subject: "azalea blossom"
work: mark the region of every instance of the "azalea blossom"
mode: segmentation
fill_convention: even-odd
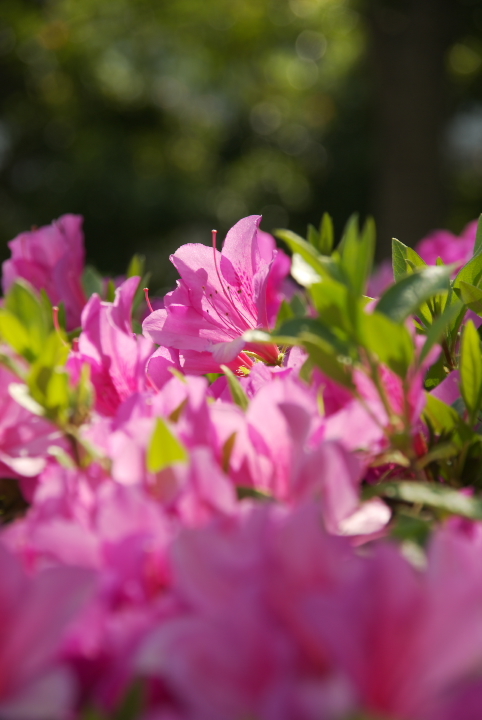
[[[37,291],[44,289],[53,305],[64,304],[66,313],[67,329],[71,330],[79,326],[82,309],[87,301],[81,282],[84,265],[84,238],[82,230],[83,217],[69,214],[61,217],[50,225],[24,232],[8,243],[12,255],[2,266],[2,290],[6,294],[17,278],[25,278]]]
[[[272,327],[281,299],[277,290],[289,270],[281,252],[271,247],[258,229],[262,216],[250,216],[239,221],[228,233],[221,253],[215,248],[215,232],[211,249],[201,244],[187,244],[178,249],[170,258],[181,276],[176,289],[165,296],[165,308],[154,311],[143,323],[144,333],[159,345],[179,350],[184,370],[195,374],[218,371],[222,363],[235,370],[242,366],[252,367],[253,362],[248,353],[254,353],[268,363],[274,365],[279,362],[279,349],[274,345],[259,345],[245,342],[242,336],[246,330],[257,328],[268,329]]]

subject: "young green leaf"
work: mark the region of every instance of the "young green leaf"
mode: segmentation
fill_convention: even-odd
[[[369,314],[365,312],[361,313],[359,327],[360,337],[363,347],[380,362],[386,365],[398,375],[404,378],[414,358],[414,345],[410,333],[404,325],[396,323],[383,314],[376,312]]]
[[[450,488],[439,484],[408,481],[385,482],[369,489],[367,493],[371,497],[378,495],[395,500],[429,506],[451,514],[458,515],[475,520],[482,520],[482,500],[477,497],[472,497]]]
[[[309,294],[318,313],[321,321],[332,328],[339,328],[348,333],[353,335],[355,334],[356,312],[358,305],[358,301],[350,292],[347,286],[333,280],[324,280],[323,282],[312,285],[309,290]]]
[[[448,290],[450,275],[452,270],[451,266],[436,267],[431,265],[405,277],[392,286],[383,294],[376,307],[377,311],[386,315],[396,322],[403,322],[411,315],[416,314],[422,304],[435,295]]]
[[[325,212],[322,217],[320,224],[319,235],[319,244],[317,248],[322,255],[330,255],[333,249],[334,243],[334,230],[333,221],[330,215]]]
[[[481,346],[479,336],[473,322],[470,319],[466,324],[462,337],[460,363],[460,383],[462,396],[472,421],[475,421],[482,402],[482,365]]]
[[[225,365],[220,365],[226,377],[229,386],[233,401],[237,405],[243,410],[246,411],[249,404],[248,398],[236,375]]]
[[[416,251],[394,238],[392,240],[392,257],[393,269],[395,281],[397,281],[409,274],[413,273],[414,268],[422,268],[427,266],[427,263],[420,257]]]
[[[303,287],[309,287],[314,284],[320,282],[321,277],[307,261],[298,253],[293,253],[291,269],[291,275],[297,283]]]
[[[462,307],[461,303],[450,305],[447,306],[439,317],[438,316],[429,328],[426,335],[426,339],[419,357],[419,364],[422,364],[432,349],[443,337],[446,330],[461,311]]]
[[[86,266],[82,276],[82,285],[87,298],[96,293],[102,298],[104,291],[104,282],[102,277],[99,272],[90,266]]]
[[[375,246],[375,226],[373,218],[368,218],[362,232],[359,231],[357,215],[353,215],[348,221],[345,231],[338,250],[340,257],[340,265],[351,289],[358,296],[364,293],[367,281],[372,269]]]
[[[482,315],[482,289],[464,281],[460,281],[455,291],[458,296],[468,308],[480,315]]]
[[[145,263],[146,259],[144,255],[138,254],[134,254],[131,260],[127,269],[126,276],[128,278],[135,276],[142,277],[144,273],[145,267]]]
[[[315,248],[302,238],[296,234],[288,230],[283,230],[281,229],[273,232],[279,238],[285,242],[293,253],[298,253],[318,275],[322,277],[328,274],[326,267],[326,259],[324,261]]]
[[[52,327],[52,317],[48,315],[48,312],[45,304],[29,283],[22,279],[15,282],[6,296],[4,305],[5,309],[17,318],[29,335],[29,348],[34,356],[39,354]]]
[[[307,240],[309,244],[319,251],[319,233],[313,225],[309,224],[307,231]]]
[[[5,310],[0,309],[0,338],[8,345],[20,355],[31,363],[35,358],[35,353],[31,348],[31,340],[28,331],[14,315]]]
[[[326,375],[340,384],[350,389],[354,389],[354,384],[352,378],[352,366],[346,362],[347,358],[340,355],[336,351],[323,337],[309,333],[302,334],[302,344],[309,354],[310,360],[322,370]]]
[[[478,252],[460,270],[453,281],[453,286],[454,290],[460,288],[462,281],[471,285],[478,286],[482,278],[482,252]]]
[[[474,255],[477,255],[482,249],[482,213],[479,217],[476,235],[476,239],[474,249]]]
[[[147,468],[150,472],[158,472],[171,465],[177,462],[186,462],[188,459],[188,454],[186,449],[179,439],[173,434],[168,425],[163,419],[158,418],[155,427],[148,449],[146,458]]]
[[[434,394],[426,393],[426,404],[422,416],[425,422],[428,422],[437,434],[450,433],[459,426],[461,419],[455,409],[438,398]]]

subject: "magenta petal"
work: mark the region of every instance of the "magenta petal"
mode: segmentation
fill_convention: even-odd
[[[232,337],[226,330],[208,322],[192,307],[180,305],[169,305],[169,309],[157,310],[144,320],[143,329],[147,336],[160,345],[181,350],[194,350],[201,352],[209,350],[211,343],[230,341]]]
[[[221,268],[224,277],[231,286],[244,286],[248,284],[258,268],[261,259],[257,242],[257,232],[262,216],[253,215],[242,219],[231,228],[227,234],[222,251]]]

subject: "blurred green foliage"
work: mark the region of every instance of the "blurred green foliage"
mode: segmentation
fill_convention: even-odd
[[[41,225],[67,211],[84,214],[89,257],[105,271],[121,272],[134,249],[147,250],[150,266],[166,264],[167,250],[181,242],[207,238],[213,225],[224,231],[245,214],[263,213],[265,229],[292,223],[301,228],[326,205],[341,223],[351,208],[366,209],[367,194],[362,182],[365,163],[356,156],[367,152],[363,147],[365,86],[353,76],[364,50],[365,37],[358,13],[339,0],[178,0],[169,3],[152,0],[55,0],[48,2],[3,0],[0,21],[0,152],[0,238],[4,242],[32,224]]]
[[[209,230],[215,225],[222,233],[245,214],[262,213],[264,230],[288,225],[300,233],[326,210],[332,213],[338,232],[353,209],[364,215],[372,209],[373,154],[372,103],[373,88],[369,62],[369,35],[364,17],[368,6],[386,4],[392,15],[411,3],[381,0],[174,0],[2,0],[0,16],[0,256],[7,257],[6,241],[28,226],[45,224],[66,211],[84,214],[89,260],[108,273],[123,272],[133,251],[146,252],[154,286],[173,282],[166,263],[168,252],[183,242],[209,240]],[[478,2],[455,2],[461,20],[444,69],[452,84],[453,102],[459,106],[479,93],[482,47],[477,37]],[[454,171],[454,226],[475,215],[482,190],[482,162],[475,160]]]

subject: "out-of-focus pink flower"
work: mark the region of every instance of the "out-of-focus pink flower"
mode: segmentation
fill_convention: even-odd
[[[74,215],[64,215],[50,225],[22,233],[8,244],[12,254],[10,259],[4,262],[2,280],[3,292],[6,293],[18,277],[27,280],[38,291],[45,289],[53,305],[63,302],[66,310],[67,329],[71,330],[79,326],[81,313],[86,301],[81,281],[84,268],[84,239],[82,229],[83,217]]]
[[[223,720],[230,718],[256,717],[260,720],[312,720],[320,716],[331,720],[345,716],[353,709],[350,689],[329,663],[312,659],[304,649],[304,639],[284,618],[280,606],[295,603],[300,584],[323,588],[337,582],[339,575],[346,571],[344,560],[347,546],[338,544],[323,533],[313,506],[291,514],[273,506],[254,510],[231,522],[221,521],[197,531],[181,533],[174,545],[172,556],[174,596],[178,598],[179,611],[150,633],[137,659],[140,673],[163,680],[173,702],[186,709],[189,717],[198,720]],[[285,542],[286,525],[291,526],[291,542]],[[324,649],[319,647],[319,656],[324,657]]]
[[[480,547],[471,549],[457,538],[443,536],[436,536],[429,553],[427,571],[421,572],[411,567],[394,546],[379,544],[375,551],[360,563],[359,571],[348,576],[330,592],[308,591],[301,603],[292,606],[292,611],[311,636],[313,642],[330,649],[331,659],[350,679],[361,708],[370,715],[418,720],[422,718],[440,718],[440,703],[446,691],[477,668],[481,657],[482,615],[480,573],[475,572],[475,565],[480,565]]]
[[[435,265],[439,256],[445,264],[456,264],[458,269],[464,265],[471,257],[473,253],[477,229],[478,221],[473,221],[465,227],[460,236],[457,236],[446,230],[437,230],[432,232],[418,243],[415,249],[425,262],[430,265]]]
[[[17,560],[0,544],[0,571],[2,579],[0,587],[0,610],[2,621],[0,652],[0,716],[17,720],[62,720],[71,708],[74,701],[75,686],[74,679],[66,666],[60,663],[61,642],[70,623],[92,595],[95,585],[95,574],[76,568],[59,568],[46,570],[31,578],[27,577]]]
[[[394,280],[392,265],[391,260],[383,260],[375,270],[368,281],[367,294],[373,298],[379,298],[389,286],[393,284]]]
[[[184,368],[188,373],[201,374],[218,371],[221,364],[226,364],[235,370],[242,365],[252,366],[252,360],[242,351],[251,349],[272,365],[278,363],[278,349],[274,346],[246,344],[241,336],[249,328],[271,328],[281,300],[279,286],[288,270],[287,262],[277,260],[277,251],[267,242],[264,233],[258,241],[260,216],[250,216],[240,221],[228,232],[222,252],[197,244],[183,245],[170,258],[181,276],[177,289],[165,296],[165,308],[153,312],[143,323],[144,333],[159,345],[179,350]]]
[[[208,409],[218,436],[218,444],[223,447],[234,438],[226,470],[236,485],[252,487],[294,507],[314,498],[319,500],[325,527],[333,534],[363,535],[379,531],[385,527],[390,518],[390,511],[382,501],[377,500],[362,504],[360,500],[360,485],[362,477],[362,466],[356,457],[348,452],[341,442],[324,440],[324,423],[319,414],[315,395],[292,377],[280,375],[272,381],[262,386],[252,400],[245,414],[237,408],[219,402]],[[344,434],[350,433],[351,428],[344,424]]]
[[[14,478],[34,478],[43,470],[47,462],[49,448],[54,445],[59,445],[67,449],[67,442],[58,429],[48,421],[24,408],[13,398],[9,391],[10,385],[22,388],[18,378],[0,364],[0,476]]]
[[[153,345],[148,339],[133,333],[131,323],[131,314],[133,298],[139,281],[139,277],[131,277],[116,289],[114,303],[103,302],[97,294],[92,295],[82,313],[82,332],[79,338],[78,351],[73,352],[69,359],[68,366],[74,377],[78,376],[82,363],[87,362],[91,368],[91,379],[96,392],[96,407],[99,412],[108,415],[113,415],[121,403],[135,393],[147,387],[146,364],[154,349]]]

